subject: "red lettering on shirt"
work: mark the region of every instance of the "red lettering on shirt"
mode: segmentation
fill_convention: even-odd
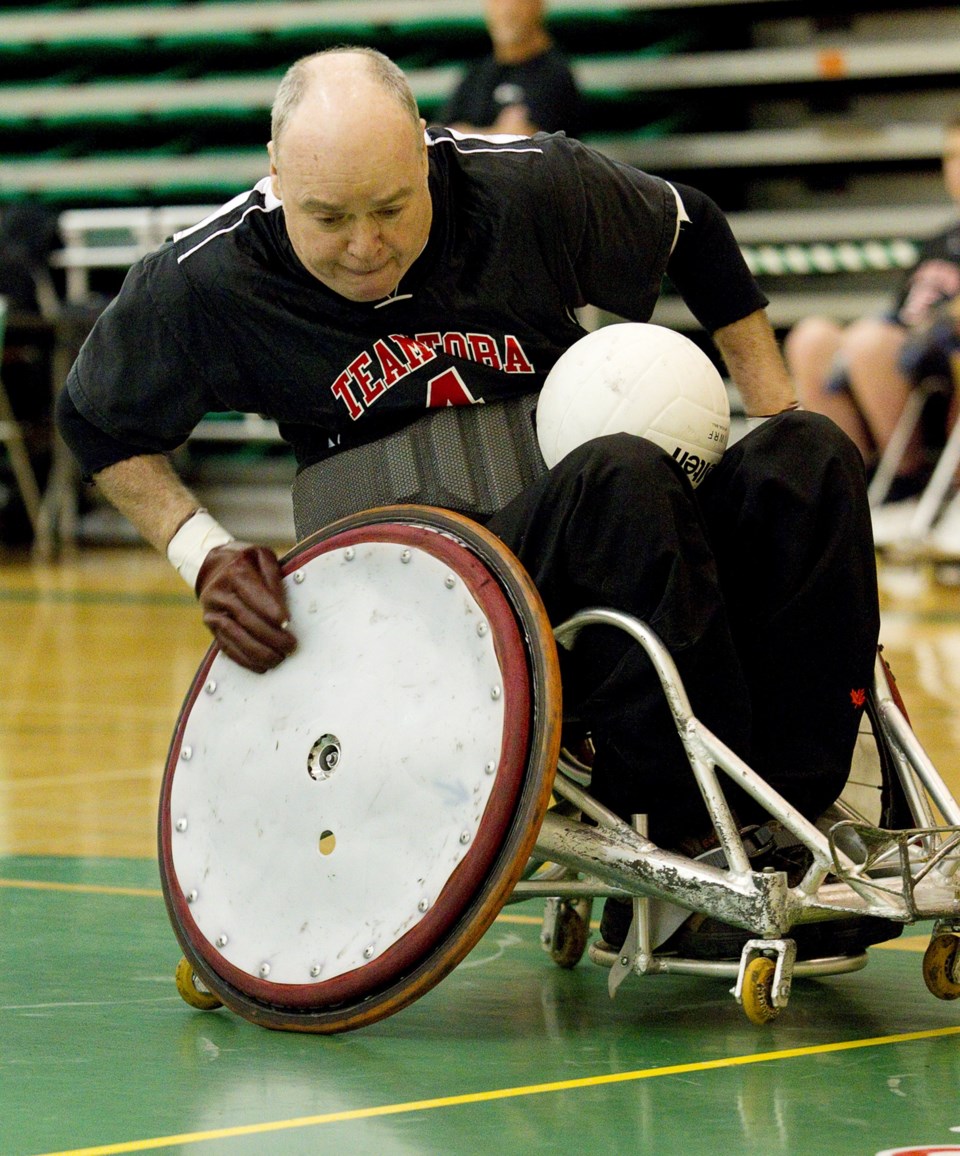
[[[502,344],[490,333],[438,332],[418,333],[415,337],[399,334],[374,339],[371,349],[357,354],[330,386],[333,396],[343,402],[351,419],[355,421],[379,398],[404,378],[434,360],[440,350],[462,362],[483,365],[508,374],[531,374],[536,372],[515,335],[503,335]],[[472,394],[459,370],[452,368],[434,376],[427,384],[427,407],[481,403],[485,399]],[[381,375],[375,376],[378,367]]]
[[[398,334],[391,334],[390,339],[396,344],[407,359],[411,370],[416,369],[436,357],[434,349],[440,342],[440,334],[426,335],[434,338],[433,347],[419,335],[415,338]]]
[[[533,366],[525,355],[519,342],[515,336],[507,334],[504,338],[504,353],[503,370],[508,373],[535,373]]]
[[[482,364],[488,365],[496,369],[502,369],[500,357],[496,342],[490,335],[470,333],[466,336],[470,346],[472,360]]]
[[[469,359],[470,353],[468,343],[463,333],[452,331],[443,334],[443,347],[444,351],[452,356],[465,360]]]
[[[333,395],[343,401],[347,408],[351,420],[357,420],[364,412],[363,408],[354,396],[350,388],[351,374],[345,370],[334,382],[330,387]]]
[[[428,381],[427,388],[427,408],[474,404],[477,400],[471,393],[457,369],[451,367]]]
[[[383,381],[386,388],[390,388],[395,382],[407,374],[411,367],[409,362],[405,363],[394,354],[382,339],[378,339],[374,344],[374,350],[381,366]]]
[[[352,375],[360,387],[364,402],[368,406],[384,392],[385,386],[383,380],[374,380],[368,369],[372,363],[369,353],[363,352],[354,359],[347,368],[347,373]]]
[[[441,334],[438,332],[425,333],[417,334],[415,339],[417,343],[427,348],[432,352],[441,346]]]

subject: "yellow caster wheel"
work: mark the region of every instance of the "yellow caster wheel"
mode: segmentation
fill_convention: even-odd
[[[953,1000],[960,997],[960,969],[958,969],[958,948],[960,948],[960,936],[950,933],[942,933],[933,936],[925,952],[922,967],[924,981],[929,991],[936,997],[943,1000]]]
[[[749,961],[745,969],[741,996],[743,1010],[749,1020],[756,1025],[763,1025],[770,1022],[778,1016],[781,1009],[773,1004],[773,981],[776,968],[773,960],[763,956],[756,956]]]
[[[561,968],[572,969],[582,957],[587,945],[591,904],[590,899],[562,903],[557,916],[553,940],[550,949],[551,959]]]
[[[181,958],[175,973],[175,979],[177,990],[185,1002],[196,1009],[207,1011],[216,1009],[223,1006],[221,1000],[201,983],[194,971],[191,963],[185,958]]]

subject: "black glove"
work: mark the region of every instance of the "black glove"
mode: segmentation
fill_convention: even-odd
[[[203,610],[203,620],[223,652],[240,665],[257,673],[262,673],[276,666],[296,648],[296,640],[286,627],[288,615],[280,567],[275,554],[266,547],[235,541],[210,549],[200,568],[194,586]]]

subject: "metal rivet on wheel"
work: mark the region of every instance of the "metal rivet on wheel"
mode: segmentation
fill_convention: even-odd
[[[355,550],[352,546],[345,549],[344,556],[346,561],[352,561],[355,557]]]
[[[266,978],[270,975],[271,968],[269,963],[265,963],[260,966],[259,970],[259,974],[261,978]]]
[[[182,817],[178,819],[175,825],[177,831],[182,832],[186,831],[188,824],[186,817]]]
[[[294,573],[293,577],[293,581],[297,584],[302,584],[305,579],[305,573],[301,570]]]
[[[211,680],[206,684],[205,689],[206,693],[212,694],[216,691],[217,687],[217,683],[215,680]]]
[[[228,938],[226,934],[222,934],[216,938],[216,947],[222,948],[226,946],[228,942]]]
[[[453,589],[456,584],[456,578],[452,575],[448,574],[444,580],[444,584],[447,589]]]
[[[471,839],[471,835],[469,831],[465,830],[461,833],[459,839],[460,843],[464,845],[469,843]]]
[[[485,774],[490,775],[494,773],[496,769],[496,763],[492,760],[485,763],[484,770]]]
[[[410,562],[412,557],[411,551],[408,549],[404,549],[400,555],[400,561],[405,564]]]
[[[321,973],[321,969],[320,965],[314,964],[310,969],[310,977],[317,978]]]
[[[365,959],[369,959],[373,957],[375,949],[374,945],[370,944],[363,951],[363,955]]]
[[[491,689],[490,693],[493,700],[500,700],[502,693],[502,688],[498,685],[494,685]]]
[[[191,759],[193,751],[191,746],[186,746],[181,750],[180,757],[182,761],[188,761]]]
[[[429,902],[427,898],[422,898],[417,905],[418,909],[421,913],[426,912],[429,906]]]
[[[192,889],[186,894],[186,898],[187,902],[191,904],[195,902],[198,897],[198,893],[196,889]]]
[[[488,631],[488,627],[486,623],[481,621],[477,624],[476,628],[476,632],[478,636],[482,637],[486,635]]]

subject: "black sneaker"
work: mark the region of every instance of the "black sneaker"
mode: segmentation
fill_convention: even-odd
[[[597,946],[602,950],[619,951],[625,942],[633,916],[633,901],[609,897],[605,901],[600,922],[600,939]]]
[[[858,955],[871,945],[895,938],[903,932],[903,923],[874,916],[850,916],[816,923],[797,925],[786,934],[797,943],[797,960],[807,960],[835,956]],[[746,942],[756,936],[752,933],[695,912],[659,950],[686,958],[719,961],[738,959]]]
[[[903,923],[874,916],[851,916],[796,926],[789,934],[797,942],[797,958],[806,960],[831,956],[857,955],[873,944],[896,938],[903,932]],[[745,944],[755,934],[700,913],[693,913],[675,933],[656,950],[688,958],[710,960],[736,960]],[[786,873],[788,886],[796,886],[809,868],[812,858],[808,848],[794,842],[778,843],[777,834],[783,839],[785,832],[774,833],[768,826],[744,828],[741,834],[753,871],[771,868]],[[602,950],[619,951],[625,942],[633,916],[633,901],[609,898],[605,902],[600,924],[600,941],[598,945]],[[701,850],[696,859],[723,867],[726,859],[721,849]]]

